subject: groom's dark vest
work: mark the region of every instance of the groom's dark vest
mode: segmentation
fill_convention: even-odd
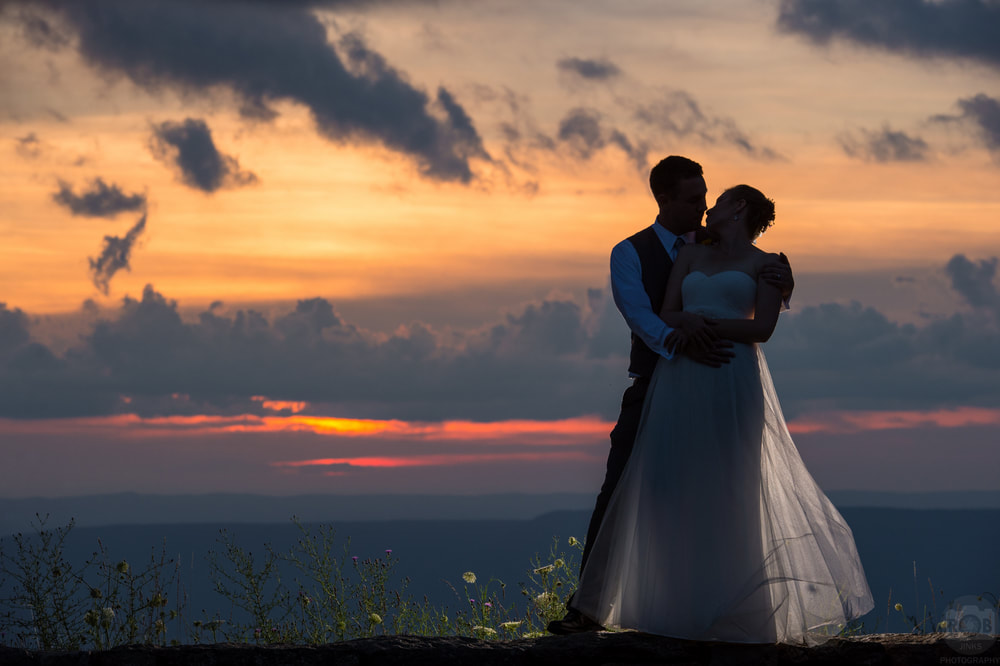
[[[650,300],[654,312],[659,313],[664,301],[669,274],[673,263],[653,227],[648,227],[627,239],[637,251],[641,267],[641,277],[644,289]],[[647,379],[652,375],[659,355],[648,347],[636,334],[632,332],[629,372],[639,375]]]

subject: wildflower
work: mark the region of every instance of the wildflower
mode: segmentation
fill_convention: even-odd
[[[393,551],[390,549],[386,549],[386,551],[385,551],[387,556],[391,556],[391,555]]]
[[[902,611],[903,608],[901,603],[896,603],[894,607],[896,611]]]
[[[353,563],[356,565],[358,561],[358,556],[352,556]]]
[[[464,581],[469,584],[473,584],[476,583],[477,578],[474,572],[468,571],[462,575]]]
[[[560,559],[556,559],[553,563],[554,568],[562,568],[566,565],[563,559],[559,558]]]
[[[103,595],[100,589],[96,588],[91,588],[90,593],[90,597],[96,599],[100,599]]]
[[[567,541],[568,545],[572,547],[578,546],[579,542],[575,537],[571,536],[570,536]]]
[[[553,600],[557,600],[557,596],[555,594],[547,592],[543,592],[538,595],[534,598],[535,603],[539,606],[544,606],[548,604],[553,602]]]
[[[99,624],[99,620],[100,616],[96,611],[91,610],[86,612],[83,619],[86,624],[90,626],[95,627]]]
[[[470,604],[475,605],[476,603],[476,599],[474,598],[469,598],[469,600]]]
[[[340,620],[337,624],[337,628],[339,632],[344,632],[346,629],[346,623],[344,620]]]
[[[489,609],[492,609],[493,606],[491,602],[486,602],[482,605],[488,610]]]
[[[116,566],[116,571],[121,574],[126,574],[129,570],[129,563],[125,560],[121,560]]]
[[[156,593],[149,602],[152,607],[165,606],[167,603],[167,599],[160,594],[161,593]]]
[[[110,628],[112,622],[115,616],[115,613],[113,609],[109,607],[102,608],[101,617],[101,626],[106,629]]]
[[[511,631],[518,628],[523,622],[521,621],[511,621],[509,622],[505,622],[500,625],[503,630],[507,631]]]
[[[161,619],[157,619],[154,625],[156,634],[166,634],[166,627],[165,622]]]
[[[490,638],[495,637],[498,635],[496,630],[489,627],[481,626],[482,625],[477,625],[472,627],[472,632],[478,636],[485,638]]]
[[[555,569],[554,565],[550,564],[536,569],[534,569],[533,573],[542,575],[550,573]]]
[[[948,625],[948,621],[943,620],[937,625],[942,629],[947,629]]]
[[[307,606],[311,603],[311,599],[305,592],[301,591],[299,593],[299,600],[303,606]]]
[[[381,624],[383,620],[381,616],[377,613],[372,612],[369,616],[369,619],[372,624]]]

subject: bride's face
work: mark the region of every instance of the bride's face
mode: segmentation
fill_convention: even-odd
[[[741,200],[736,199],[731,193],[727,192],[721,195],[716,201],[715,205],[706,212],[706,226],[711,226],[733,220],[742,208],[741,204]]]

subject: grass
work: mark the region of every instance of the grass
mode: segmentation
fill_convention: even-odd
[[[166,543],[141,563],[114,559],[102,543],[84,563],[71,563],[64,558],[65,543],[74,523],[49,529],[45,518],[37,517],[33,534],[18,534],[0,543],[0,590],[9,595],[0,599],[0,645],[47,650],[105,649],[135,643],[160,645],[225,641],[250,644],[321,644],[380,635],[469,636],[493,641],[542,636],[549,621],[563,617],[566,601],[577,587],[577,561],[584,544],[571,536],[563,548],[555,537],[546,556],[534,556],[516,589],[497,579],[484,580],[472,570],[462,573],[457,586],[449,584],[455,596],[454,608],[432,606],[426,597],[415,599],[408,591],[411,580],[400,573],[400,560],[389,551],[366,559],[351,555],[349,538],[339,548],[334,530],[325,524],[311,529],[292,518],[300,533],[295,545],[282,552],[267,544],[256,555],[237,544],[232,535],[223,529],[207,559],[214,591],[228,605],[228,613],[189,615],[186,595],[178,577],[179,564],[166,557]],[[938,620],[934,588],[931,584],[931,610],[925,604],[919,616],[907,613],[900,603],[891,606],[891,589],[885,619],[888,628],[891,610],[901,614],[913,634],[957,629],[954,608],[944,609]],[[856,620],[838,629],[840,637],[866,633],[863,621]],[[991,600],[993,612],[1000,608],[995,595],[983,595]],[[880,618],[868,634],[877,632]]]
[[[432,636],[455,635],[495,640],[542,636],[549,621],[563,616],[566,600],[576,587],[576,558],[584,545],[572,537],[567,541],[568,555],[555,538],[546,557],[534,557],[524,581],[515,588],[497,579],[484,580],[468,570],[452,588],[456,601],[453,609],[433,606],[426,598],[415,599],[408,591],[410,580],[400,573],[400,561],[390,550],[369,558],[352,557],[349,538],[339,548],[334,530],[325,524],[311,529],[292,518],[300,533],[295,545],[282,552],[267,544],[257,555],[240,546],[229,532],[222,530],[207,558],[214,593],[229,607],[225,614],[189,614],[177,562],[165,556],[166,545],[151,550],[149,560],[140,563],[113,559],[101,543],[84,563],[70,563],[64,555],[66,540],[75,523],[49,528],[44,517],[37,517],[33,534],[18,534],[0,542],[0,588],[7,596],[0,598],[0,645],[47,650],[105,649],[135,643],[160,645],[227,641],[252,644],[320,644],[379,635],[404,634]]]

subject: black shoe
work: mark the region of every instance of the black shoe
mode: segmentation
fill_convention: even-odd
[[[558,635],[565,635],[577,633],[600,631],[604,630],[604,627],[574,609],[568,609],[567,614],[560,620],[551,621],[547,626],[548,632]]]

